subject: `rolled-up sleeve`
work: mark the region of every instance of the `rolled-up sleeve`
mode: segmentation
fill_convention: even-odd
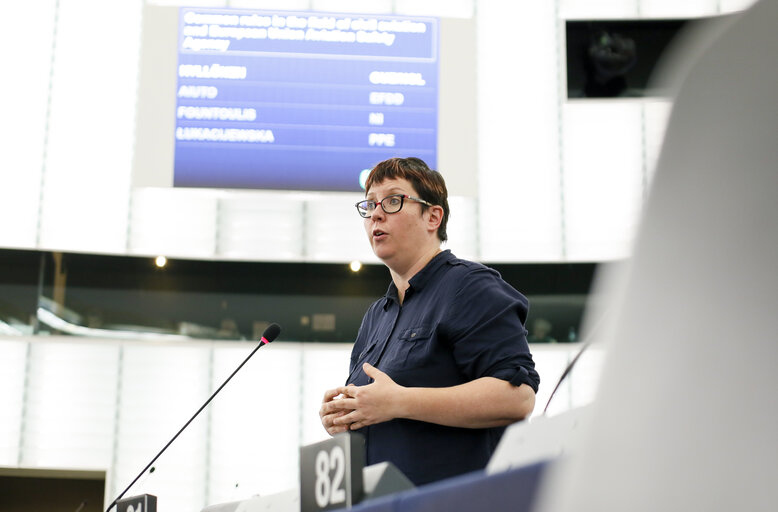
[[[527,317],[528,307],[527,299],[502,279],[496,271],[486,268],[479,268],[467,273],[461,281],[453,305],[445,322],[446,336],[450,343],[455,360],[461,371],[471,380],[488,376],[505,380],[515,385],[527,384],[537,393],[540,379],[535,367],[526,337],[527,333],[524,323]]]

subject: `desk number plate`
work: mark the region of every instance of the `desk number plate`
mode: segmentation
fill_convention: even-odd
[[[301,512],[313,512],[350,507],[363,499],[363,486],[362,475],[365,461],[364,438],[360,433],[347,432],[336,435],[331,439],[300,448],[300,492]]]

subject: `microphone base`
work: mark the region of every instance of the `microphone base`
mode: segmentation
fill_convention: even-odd
[[[157,512],[157,497],[149,494],[145,494],[122,499],[116,502],[117,508],[117,512]]]

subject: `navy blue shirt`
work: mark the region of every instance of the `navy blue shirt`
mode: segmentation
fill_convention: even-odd
[[[397,384],[410,387],[445,387],[458,385],[486,376],[502,379],[516,385],[527,384],[537,392],[539,380],[529,349],[524,325],[528,309],[528,300],[502,279],[498,272],[478,263],[459,259],[448,251],[442,251],[411,279],[400,306],[397,288],[391,283],[385,296],[371,305],[364,317],[351,356],[349,383],[365,385],[371,382],[362,369],[363,363],[368,362],[389,375]],[[484,468],[492,454],[505,428],[470,429],[445,426],[408,419],[395,419],[358,430],[365,436],[367,465],[389,460],[417,485]]]

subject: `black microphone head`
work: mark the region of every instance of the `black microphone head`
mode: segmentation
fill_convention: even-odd
[[[263,333],[262,337],[267,344],[273,341],[280,335],[281,329],[279,325],[274,322],[267,327]]]

